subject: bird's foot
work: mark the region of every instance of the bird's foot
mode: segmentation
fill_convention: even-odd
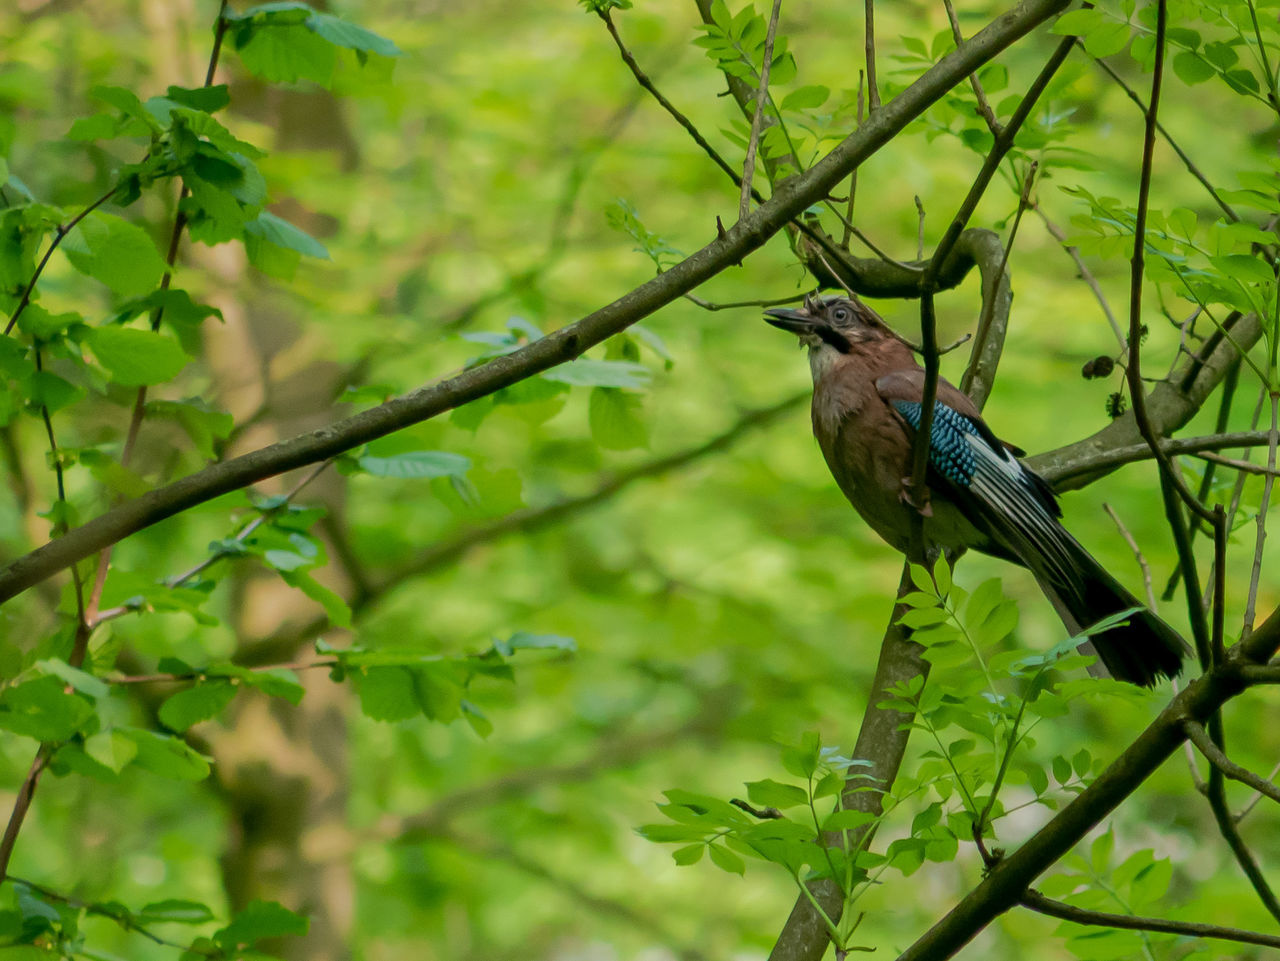
[[[927,486],[921,492],[919,497],[912,489],[911,477],[902,477],[899,495],[900,501],[915,510],[923,517],[933,517]]]

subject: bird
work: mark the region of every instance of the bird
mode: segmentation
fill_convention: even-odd
[[[1017,458],[1023,451],[997,438],[970,397],[939,377],[928,451],[927,498],[911,496],[910,479],[914,436],[921,419],[925,373],[910,349],[871,308],[853,296],[807,296],[802,307],[765,309],[767,323],[796,335],[806,345],[813,381],[812,426],[822,454],[841,491],[869,526],[891,546],[911,557],[913,517],[921,515],[927,556],[958,549],[974,549],[1029,569],[1073,636],[1109,615],[1140,607],[1126,621],[1093,634],[1090,639],[1103,666],[1115,678],[1148,688],[1179,673],[1189,648],[1177,632],[1139,602],[1060,524],[1061,510],[1050,484]]]

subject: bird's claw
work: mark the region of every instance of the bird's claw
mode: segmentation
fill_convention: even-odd
[[[923,517],[932,517],[933,514],[927,488],[924,489],[922,497],[918,498],[914,494],[910,477],[903,477],[901,481],[901,488],[899,494],[900,501],[915,510]]]

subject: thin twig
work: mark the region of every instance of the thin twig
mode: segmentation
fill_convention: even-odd
[[[53,753],[47,745],[41,744],[18,791],[11,814],[0,842],[0,882],[8,877],[8,869],[19,832],[31,803],[39,779]]]
[[[70,231],[89,214],[112,198],[120,187],[116,184],[86,207],[65,224],[57,227],[49,247],[36,267],[28,283],[24,289],[20,299],[4,330],[4,334],[8,335],[29,303],[35,287],[51,256]]]
[[[1092,291],[1116,337],[1121,350],[1125,350],[1126,345],[1125,335],[1108,302],[1097,279],[1086,264],[1078,248],[1068,242],[1068,237],[1062,229],[1047,216],[1040,204],[1034,202],[1031,207],[1039,216],[1044,224],[1048,233],[1058,242],[1075,263],[1080,277]]]
[[[691,293],[684,294],[684,299],[688,300],[703,309],[712,312],[731,309],[737,309],[749,307],[768,307],[784,305],[794,303],[801,299],[800,295],[770,300],[753,300],[724,303],[709,302]]]
[[[924,252],[925,210],[921,199],[918,194],[913,197],[917,212],[918,217],[917,232],[917,249],[916,260],[923,260]]]
[[[1233,761],[1215,745],[1203,725],[1197,722],[1189,720],[1183,723],[1183,728],[1188,738],[1208,761],[1225,776],[1248,785],[1258,792],[1280,804],[1280,787]]]
[[[1242,631],[1244,636],[1252,631],[1256,614],[1256,604],[1261,572],[1263,550],[1266,539],[1266,521],[1276,473],[1277,461],[1277,448],[1280,443],[1280,398],[1273,389],[1270,394],[1270,438],[1267,450],[1266,476],[1256,519],[1256,537]]]
[[[753,182],[756,157],[764,114],[764,109],[768,94],[769,79],[777,26],[780,10],[781,0],[773,0],[772,10],[767,30],[763,58],[743,172],[739,205],[739,217],[744,220],[750,212],[751,188]]]
[[[1260,791],[1255,791],[1249,800],[1233,818],[1237,824],[1245,818],[1265,795]],[[1273,769],[1266,779],[1270,782],[1274,782],[1275,778],[1280,774],[1280,762]]]
[[[1160,446],[1147,409],[1146,390],[1141,378],[1142,301],[1145,261],[1145,234],[1148,215],[1158,112],[1163,81],[1167,11],[1165,0],[1158,0],[1153,74],[1149,106],[1146,111],[1139,186],[1134,226],[1134,243],[1131,261],[1128,342],[1129,356],[1126,370],[1136,425],[1160,466],[1161,473],[1191,512],[1207,521],[1213,521],[1213,514],[1187,487],[1180,473]]]
[[[1181,147],[1161,124],[1157,123],[1155,128],[1175,152],[1188,171],[1206,190],[1217,205],[1231,221],[1238,222],[1240,218],[1230,205],[1220,196],[1214,187]],[[1147,106],[1140,97],[1106,61],[1098,58],[1091,58],[1113,80],[1144,113],[1148,112]]]
[[[986,97],[985,91],[977,74],[973,73],[968,76],[977,101],[977,111],[994,137],[999,135],[1001,127]],[[952,30],[953,37],[957,46],[964,41],[958,18],[951,0],[944,0],[944,5]]]
[[[1151,570],[1139,545],[1110,505],[1104,502],[1102,507],[1111,519],[1132,551],[1142,572],[1142,578],[1147,605],[1151,610],[1155,610],[1156,606],[1153,588]]]
[[[123,913],[106,905],[87,901],[57,892],[35,882],[8,874],[5,880],[27,888],[35,892],[47,901],[55,901],[90,914],[108,919],[114,922],[124,930],[139,934],[156,944],[213,958],[223,956],[221,949],[211,947],[207,948],[197,945],[190,945],[166,939],[154,933],[133,919],[127,912]]]
[[[842,220],[844,224],[844,231],[840,245],[843,249],[848,250],[850,237],[853,231],[854,208],[858,182],[858,168],[855,168],[850,175],[846,210]],[[860,127],[863,122],[865,71],[860,70],[859,75],[856,102],[856,124]]]
[[[1269,946],[1280,947],[1280,937],[1247,930],[1197,922],[1187,922],[1087,910],[1048,898],[1033,889],[1028,889],[1019,901],[1022,905],[1038,913],[1079,924],[1130,930],[1159,932]]]
[[[865,0],[864,7],[864,45],[868,99],[868,116],[873,115],[880,106],[880,99],[878,91],[876,67],[876,55],[874,21],[874,0]]]
[[[715,163],[737,184],[741,183],[740,175],[701,134],[693,123],[660,92],[641,68],[633,55],[623,42],[612,19],[610,10],[607,6],[599,13],[616,45],[623,60],[640,86],[650,93],[662,108],[684,129],[711,160]]]

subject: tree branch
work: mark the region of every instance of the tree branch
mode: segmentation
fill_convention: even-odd
[[[1048,898],[1033,890],[1028,890],[1019,901],[1022,905],[1038,913],[1079,924],[1101,926],[1121,929],[1170,933],[1194,937],[1218,939],[1267,946],[1280,947],[1280,937],[1242,929],[1203,923],[1178,921],[1086,910]]]
[[[937,63],[806,172],[780,185],[768,201],[689,258],[584,318],[514,352],[331,425],[212,466],[125,503],[14,562],[0,572],[0,602],[7,599],[85,557],[140,530],[222,494],[275,475],[322,460],[437,415],[567,361],[640,320],[756,250],[789,221],[833,190],[846,176],[967,75],[1067,5],[1067,0],[1024,0]]]

